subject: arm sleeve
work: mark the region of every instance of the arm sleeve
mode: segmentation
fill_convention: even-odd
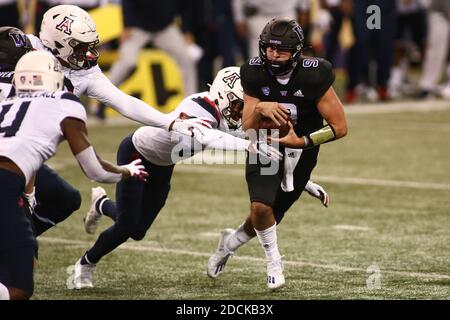
[[[331,63],[325,60],[321,59],[317,70],[313,69],[309,69],[315,74],[311,74],[310,89],[312,94],[311,95],[312,100],[318,100],[323,96],[333,83],[335,79],[335,74],[332,67]]]
[[[240,70],[241,82],[243,89],[244,93],[250,96],[254,97],[258,97],[257,90],[251,85],[252,81],[251,77],[252,73],[249,65],[248,62],[247,63],[241,66]]]
[[[219,130],[205,128],[202,132],[203,134],[200,138],[196,139],[207,149],[211,149],[230,150],[242,151],[247,150],[249,145],[251,142],[248,140],[238,138],[226,133]]]
[[[94,150],[92,146],[90,146],[79,153],[75,156],[81,167],[88,178],[95,181],[102,183],[116,183],[120,181],[122,177],[122,174],[112,173],[104,170],[98,160]]]
[[[94,98],[113,108],[113,109],[130,119],[146,125],[168,129],[171,122],[171,120],[169,116],[158,111],[148,105],[144,102],[138,99],[128,95],[123,92],[111,83],[107,77],[101,72],[96,73],[94,78],[90,79],[90,83],[86,92],[89,97]]]

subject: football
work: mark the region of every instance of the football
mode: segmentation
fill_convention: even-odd
[[[266,129],[268,130],[267,134],[270,135],[275,135],[276,130],[278,130],[279,136],[280,138],[285,136],[289,133],[290,128],[288,124],[289,121],[290,122],[292,123],[292,119],[288,118],[288,122],[287,122],[286,123],[279,126],[270,118],[268,117],[264,117],[260,120],[259,125],[259,129]]]

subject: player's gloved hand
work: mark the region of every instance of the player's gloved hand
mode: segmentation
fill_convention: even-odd
[[[26,201],[31,214],[35,213],[34,212],[34,208],[36,207],[37,203],[35,196],[35,187],[33,187],[33,191],[30,193],[23,193],[23,197]]]
[[[129,172],[129,176],[126,177],[135,177],[144,182],[146,182],[149,175],[145,170],[145,169],[144,165],[140,164],[143,162],[142,161],[141,159],[137,159],[126,165],[122,165],[121,167],[125,169]]]
[[[212,129],[209,119],[202,117],[197,118],[193,118],[183,119],[178,118],[173,121],[169,127],[169,131],[173,131],[179,133],[192,137],[197,138],[197,136],[202,134],[202,128]]]
[[[249,152],[253,153],[257,153],[261,155],[270,159],[270,160],[279,161],[283,159],[283,155],[278,149],[273,147],[265,142],[261,141],[260,140],[257,144],[254,142],[249,144],[248,149]]]
[[[322,186],[311,181],[310,182],[309,180],[304,189],[312,196],[319,199],[325,207],[328,207],[329,203],[330,200],[328,195]]]

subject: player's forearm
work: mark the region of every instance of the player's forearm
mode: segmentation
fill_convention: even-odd
[[[91,146],[77,154],[75,156],[80,166],[87,177],[92,180],[102,183],[115,183],[119,182],[123,178],[125,178],[123,169],[110,164],[103,160],[97,157],[94,150],[92,146]]]
[[[210,142],[206,146],[207,149],[216,149],[233,151],[243,151],[247,150],[250,143],[249,140],[242,139],[221,131],[215,130],[209,130],[210,134],[209,136]]]
[[[111,105],[113,108],[124,116],[130,119],[141,123],[145,125],[151,126],[158,127],[168,130],[169,127],[172,121],[167,115],[160,112],[151,107],[139,99],[123,94],[127,97],[122,97],[119,101],[111,103]]]
[[[254,110],[254,111],[247,115],[242,117],[242,127],[244,131],[246,131],[250,129],[255,129],[255,130],[259,129],[259,122],[261,121],[262,117],[262,115]]]
[[[88,96],[96,99],[111,107],[124,116],[130,119],[146,125],[163,128],[167,130],[172,120],[169,116],[162,113],[156,110],[144,102],[123,92],[110,82],[108,78],[101,73],[99,73],[93,81],[88,89]]]

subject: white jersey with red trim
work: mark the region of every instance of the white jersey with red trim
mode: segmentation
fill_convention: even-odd
[[[168,129],[171,122],[168,116],[156,110],[137,98],[127,95],[115,86],[103,73],[98,65],[89,69],[75,70],[65,67],[63,69],[65,80],[65,86],[78,97],[85,95],[98,100],[106,105],[110,106],[125,117],[143,124]],[[34,49],[39,50],[47,50],[39,38],[29,33],[28,37]]]
[[[173,165],[176,161],[179,155],[173,155],[174,150],[182,146],[184,150],[190,150],[191,139],[184,139],[180,135],[171,133],[161,129],[152,127],[141,127],[133,134],[133,143],[138,152],[143,155],[146,159],[154,164],[162,166]],[[174,111],[169,114],[172,120],[178,118],[182,112],[193,117],[203,117],[210,121],[212,128],[225,132],[229,131],[228,126],[217,107],[213,102],[208,92],[201,92],[187,97],[182,101]],[[182,158],[187,158],[202,150],[197,148],[194,152],[188,155],[183,155]]]
[[[61,91],[53,92],[40,91],[33,93],[21,93],[17,96],[6,99],[0,103],[0,156],[8,158],[14,162],[23,172],[27,182],[43,163],[54,155],[58,145],[64,138],[60,125],[65,118],[71,117],[86,122],[86,111],[79,101],[77,97],[70,93]]]

